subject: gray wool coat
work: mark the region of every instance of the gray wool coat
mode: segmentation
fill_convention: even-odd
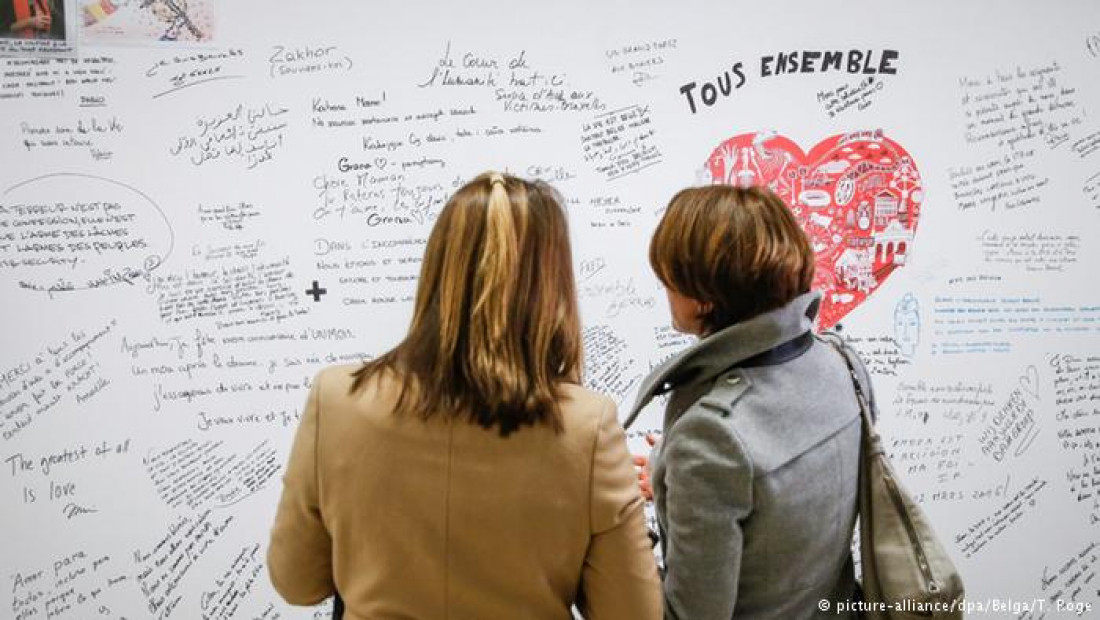
[[[813,291],[791,301],[787,305],[709,335],[657,369],[645,380],[627,426],[655,394],[671,391],[663,422],[663,437],[651,456],[653,494],[665,567],[663,578],[666,620],[838,619],[837,603],[852,598],[854,579],[850,549],[857,510],[857,488],[861,430],[859,407],[845,363],[831,346],[814,337],[794,358],[769,366],[730,368],[741,362],[810,331],[822,296]],[[861,382],[870,393],[866,370],[860,365]]]

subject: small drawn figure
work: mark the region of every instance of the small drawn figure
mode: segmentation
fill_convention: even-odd
[[[142,0],[141,8],[150,9],[155,17],[168,25],[160,40],[175,41],[180,39],[181,31],[186,29],[195,40],[204,40],[204,34],[192,20],[188,12],[189,7],[186,0]]]
[[[845,175],[839,180],[837,184],[834,198],[837,205],[842,206],[847,205],[854,196],[856,188],[855,181],[851,175]]]
[[[737,180],[737,185],[743,188],[747,188],[756,184],[758,176],[758,168],[753,151],[747,147],[740,149],[741,157],[739,164],[735,163],[734,169]]]
[[[848,248],[837,259],[835,265],[835,272],[838,279],[845,289],[868,293],[877,286],[873,271],[873,258],[872,251],[868,249]]]
[[[767,142],[777,137],[777,132],[773,130],[769,130],[756,133],[752,143],[758,164],[763,178],[774,179],[779,182],[784,181],[786,169],[793,164],[793,158],[790,153],[779,149],[771,150],[767,148]]]
[[[860,231],[866,231],[870,229],[871,225],[871,209],[869,201],[862,201],[857,209],[857,225]]]
[[[912,293],[906,293],[899,301],[895,308],[894,319],[895,341],[902,355],[910,359],[915,353],[920,337],[921,322],[918,301]]]

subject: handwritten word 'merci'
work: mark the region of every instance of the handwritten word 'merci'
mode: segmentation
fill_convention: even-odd
[[[94,333],[78,329],[62,339],[50,342],[33,358],[16,364],[0,372],[0,436],[5,441],[10,440],[41,418],[65,405],[80,405],[92,399],[111,383],[103,374],[96,354],[101,342],[115,327],[116,321],[112,320]]]
[[[790,73],[806,74],[831,72],[867,75],[894,75],[898,72],[895,63],[899,57],[899,51],[887,49],[876,54],[874,50],[822,51],[808,50],[784,52],[760,57],[759,74],[761,78]],[[721,97],[728,97],[747,82],[744,63],[740,61],[732,63],[712,80],[687,82],[678,91],[684,96],[692,115],[698,112],[697,100],[709,107],[714,106]]]

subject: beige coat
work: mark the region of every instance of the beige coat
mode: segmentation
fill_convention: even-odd
[[[354,396],[348,394],[353,366],[327,368],[316,377],[290,455],[268,553],[269,574],[277,591],[291,604],[312,605],[338,591],[345,600],[348,620],[387,619],[513,620],[570,618],[570,607],[583,589],[587,618],[643,620],[661,617],[661,589],[644,523],[643,506],[614,403],[581,387],[566,386],[562,408],[565,430],[559,436],[546,426],[524,427],[507,438],[461,419],[451,422],[441,415],[430,421],[392,414],[399,384],[389,375],[371,382]]]

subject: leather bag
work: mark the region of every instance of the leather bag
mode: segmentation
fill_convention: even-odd
[[[825,338],[840,354],[850,373],[861,411],[863,427],[859,479],[859,520],[862,602],[858,603],[863,618],[870,620],[914,620],[922,618],[963,620],[964,587],[961,577],[945,549],[936,536],[925,514],[900,483],[884,450],[872,416],[871,406],[858,377],[848,349],[835,335]]]

